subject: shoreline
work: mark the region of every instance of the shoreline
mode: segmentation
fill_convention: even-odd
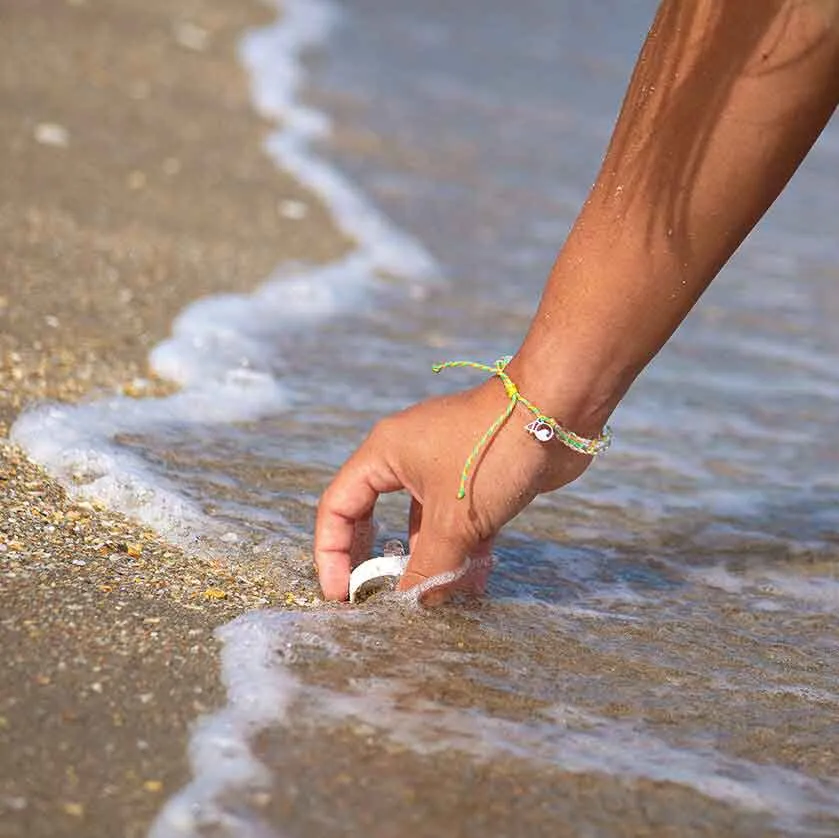
[[[118,0],[103,10],[88,0],[34,1],[7,14],[8,48],[0,59],[0,81],[6,94],[0,111],[8,170],[0,185],[0,498],[0,555],[4,574],[2,633],[9,668],[0,697],[0,739],[6,758],[0,778],[0,815],[4,836],[143,835],[164,801],[188,779],[186,744],[189,725],[224,699],[213,629],[249,609],[283,602],[267,568],[241,575],[170,546],[147,528],[95,505],[69,500],[61,487],[5,440],[12,421],[27,405],[46,400],[77,401],[113,392],[152,397],[172,390],[147,372],[147,352],[167,334],[172,320],[187,303],[210,293],[252,291],[281,260],[331,261],[348,247],[320,202],[273,165],[261,143],[273,126],[256,115],[235,49],[244,29],[272,21],[274,12],[255,1],[242,7],[217,0],[197,0],[182,14],[162,1]],[[303,219],[282,213],[283,201],[305,207]]]

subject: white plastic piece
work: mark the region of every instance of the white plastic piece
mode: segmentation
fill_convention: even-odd
[[[362,586],[367,594],[386,586],[388,580],[401,577],[407,567],[409,556],[405,555],[384,555],[367,560],[356,567],[350,575],[349,590],[349,596],[350,602],[355,602]]]

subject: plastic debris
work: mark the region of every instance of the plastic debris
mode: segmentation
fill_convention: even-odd
[[[390,540],[384,546],[383,555],[372,558],[358,565],[351,573],[349,585],[349,598],[352,603],[360,601],[381,590],[392,587],[403,574],[406,568],[410,557],[404,553],[404,548],[400,540]]]

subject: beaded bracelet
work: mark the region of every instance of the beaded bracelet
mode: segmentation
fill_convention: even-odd
[[[546,415],[518,391],[518,389],[504,369],[513,357],[508,355],[497,360],[493,366],[469,361],[452,361],[434,365],[432,369],[435,374],[447,368],[468,367],[488,372],[502,381],[509,402],[505,410],[491,425],[476,444],[467,458],[461,473],[457,498],[461,499],[465,497],[469,472],[478,456],[513,413],[516,404],[520,403],[534,415],[535,419],[525,426],[525,430],[542,443],[555,439],[576,452],[591,456],[596,456],[605,452],[610,446],[612,439],[612,432],[608,424],[597,438],[590,439],[579,435],[565,428],[552,418]]]

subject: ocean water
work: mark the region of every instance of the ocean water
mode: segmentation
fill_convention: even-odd
[[[839,126],[833,121],[783,196],[614,414],[616,444],[576,485],[536,500],[500,541],[487,599],[428,612],[397,598],[359,606],[248,614],[219,631],[228,705],[197,723],[189,750],[195,778],[160,811],[152,836],[513,835],[756,834],[839,835],[839,448],[834,433],[839,406]],[[72,488],[131,512],[191,549],[225,556],[242,566],[270,554],[285,586],[306,593],[316,587],[307,556],[318,493],[379,416],[430,395],[476,383],[469,373],[431,376],[432,362],[459,357],[490,361],[515,349],[528,324],[550,265],[596,173],[634,60],[656,4],[649,2],[408,3],[404,0],[287,0],[275,25],[248,33],[240,44],[257,108],[278,122],[267,152],[322,197],[356,245],[339,262],[317,266],[281,264],[257,293],[199,300],[181,314],[151,362],[183,387],[167,400],[106,400],[77,407],[46,406],[19,419],[12,436]],[[395,496],[380,503],[381,539],[405,534],[407,502]]]

